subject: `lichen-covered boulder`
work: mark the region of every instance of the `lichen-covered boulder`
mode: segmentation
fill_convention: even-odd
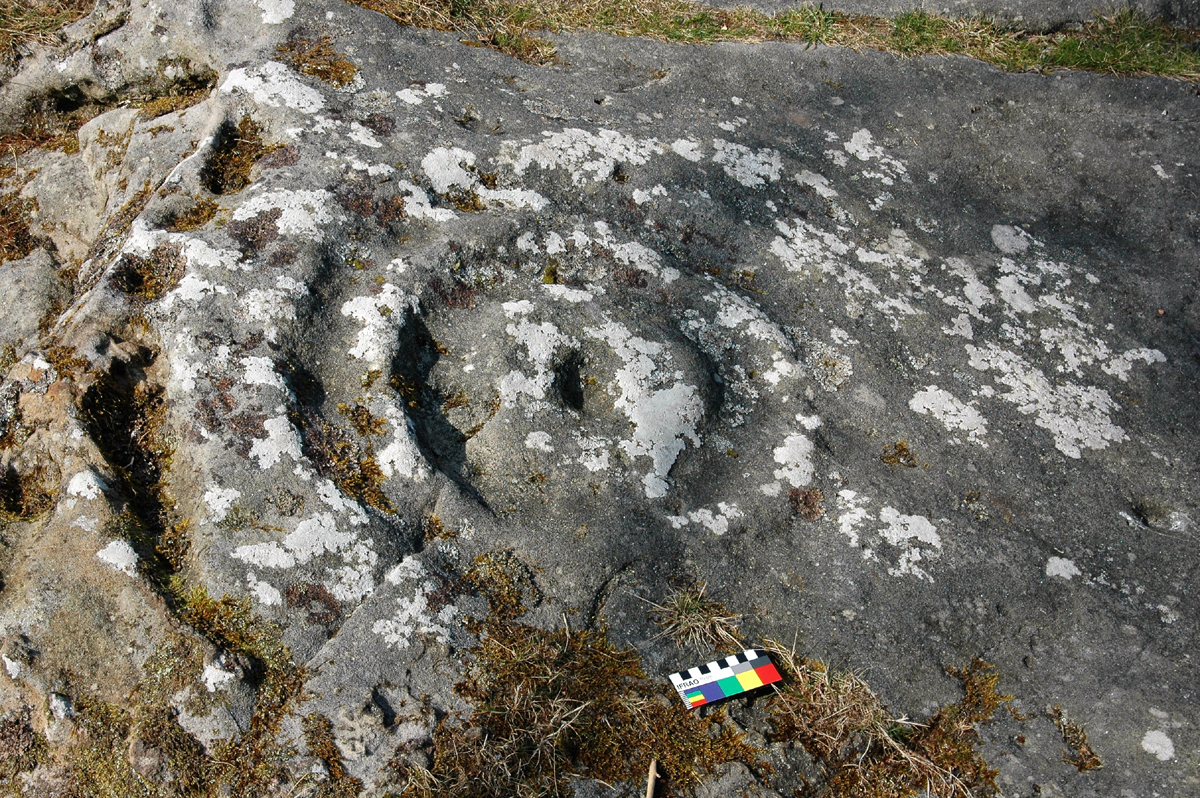
[[[13,159],[37,252],[0,265],[7,372],[0,390],[4,513],[0,754],[13,749],[7,783],[30,794],[481,794],[447,785],[464,757],[500,734],[470,715],[502,693],[495,642],[545,656],[541,635],[559,635],[561,674],[591,673],[571,651],[632,663],[568,683],[628,689],[634,718],[685,717],[685,708],[649,697],[671,672],[716,658],[714,648],[679,645],[659,628],[665,598],[685,588],[737,615],[737,641],[790,640],[801,654],[861,669],[896,714],[927,719],[959,693],[943,670],[986,658],[1015,702],[980,742],[1004,794],[1183,794],[1194,788],[1197,753],[1194,563],[1196,541],[1195,272],[1200,230],[1192,163],[1200,119],[1193,86],[1077,74],[1009,76],[967,59],[916,60],[779,44],[693,48],[586,35],[559,38],[559,64],[539,68],[339,2],[135,3],[98,10],[68,30],[76,44],[31,57],[0,93],[6,124],[50,96],[86,96],[97,112],[68,147],[30,151]],[[834,777],[773,727],[765,697],[704,718],[705,753],[639,752],[661,758],[682,790],[780,792]],[[555,754],[585,762],[569,782],[579,795],[622,794],[612,760],[544,733]],[[602,700],[589,693],[555,709],[562,735]]]

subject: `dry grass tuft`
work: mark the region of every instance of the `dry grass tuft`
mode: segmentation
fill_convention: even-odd
[[[965,669],[946,669],[964,685],[965,695],[960,702],[943,707],[924,724],[893,716],[861,677],[852,672],[831,670],[826,664],[797,656],[796,651],[771,640],[763,643],[785,674],[785,684],[768,704],[775,741],[799,741],[830,773],[826,794],[862,798],[903,798],[927,792],[940,798],[969,798],[996,793],[995,773],[979,755],[977,726],[990,720],[999,705],[1012,698],[996,693],[997,677],[992,666],[977,658]]]
[[[1062,753],[1062,760],[1068,764],[1074,765],[1080,773],[1103,767],[1103,762],[1089,744],[1086,732],[1080,724],[1069,719],[1060,705],[1055,705],[1046,713],[1054,722],[1060,733],[1064,742],[1069,748]]]
[[[403,786],[402,798],[522,796],[528,798],[571,794],[570,779],[582,776],[608,783],[644,781],[650,759],[654,757],[674,789],[686,791],[694,787],[701,775],[735,760],[758,769],[757,751],[735,733],[718,725],[724,719],[719,712],[704,718],[687,711],[646,678],[635,651],[611,645],[604,631],[545,630],[503,621],[488,626],[465,677],[455,690],[474,706],[469,719],[444,719],[434,732],[433,762],[426,768],[399,757],[392,764]]]
[[[49,44],[55,40],[54,34],[63,27],[87,15],[95,6],[94,0],[0,0],[0,62],[12,62],[22,45],[33,43]]]
[[[694,586],[688,586],[672,591],[661,604],[648,602],[652,607],[651,613],[663,631],[659,636],[671,637],[677,644],[726,652],[742,650],[742,638],[737,626],[741,616],[729,612],[725,604],[705,596],[705,584]]]

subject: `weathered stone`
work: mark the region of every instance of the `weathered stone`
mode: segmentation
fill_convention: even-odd
[[[38,88],[86,84],[99,96],[148,83],[160,58],[178,58],[220,73],[211,98],[155,119],[118,107],[81,128],[79,153],[45,156],[46,171],[27,186],[60,259],[80,264],[73,300],[40,341],[32,315],[55,262],[44,252],[0,267],[5,343],[22,341],[3,388],[6,508],[44,484],[45,508],[9,516],[3,558],[4,707],[36,706],[34,725],[65,751],[67,714],[53,707],[155,701],[212,756],[249,735],[271,689],[291,675],[304,680],[264,738],[280,744],[278,794],[349,778],[382,795],[398,761],[427,763],[438,720],[470,707],[455,691],[480,618],[507,610],[544,629],[608,627],[614,641],[635,647],[652,680],[716,656],[664,640],[646,610],[679,580],[696,581],[740,615],[745,634],[792,641],[808,655],[862,669],[891,706],[921,719],[958,694],[943,669],[984,656],[1026,713],[1059,703],[1084,723],[1106,768],[1082,774],[1060,761],[1060,735],[1049,718],[1001,719],[983,735],[1004,792],[1183,794],[1194,789],[1196,763],[1194,550],[1197,532],[1195,294],[1200,218],[1193,171],[1200,113],[1191,84],[1082,74],[1012,75],[964,58],[915,59],[779,44],[684,47],[592,35],[554,37],[562,63],[541,69],[337,2],[130,5],[124,25],[70,52],[32,57],[0,95],[0,109],[15,114]],[[276,49],[298,26],[328,38],[360,71],[336,88],[284,66]],[[806,757],[775,747],[780,780],[769,788],[735,765],[699,793],[786,794],[817,771]],[[245,162],[246,188],[204,177],[220,135],[249,118],[263,141]],[[158,744],[121,741],[135,771],[166,783],[183,777]],[[340,763],[331,764],[300,718],[324,716]],[[739,703],[732,714],[765,743],[760,707]],[[486,574],[501,575],[509,605],[488,590]],[[37,778],[55,783],[53,756]]]

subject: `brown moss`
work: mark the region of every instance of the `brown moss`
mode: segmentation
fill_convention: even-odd
[[[20,198],[17,191],[5,194],[0,194],[0,261],[16,260],[24,257],[31,253],[37,245],[29,227],[30,215],[36,211],[37,206],[34,200]]]
[[[44,358],[54,368],[60,379],[76,379],[92,370],[92,364],[85,358],[77,356],[75,348],[53,343],[44,350]]]
[[[76,21],[91,12],[95,4],[94,0],[3,0],[0,4],[0,62],[9,63],[15,59],[18,48],[29,43],[52,43],[56,32],[64,26]]]
[[[1062,753],[1062,759],[1065,763],[1073,765],[1081,772],[1103,767],[1103,762],[1090,745],[1087,739],[1087,734],[1083,727],[1078,723],[1069,719],[1060,705],[1055,705],[1046,713],[1053,720],[1061,735],[1064,743],[1067,747]]]
[[[329,774],[329,780],[323,783],[316,794],[320,798],[354,798],[359,795],[363,788],[362,782],[347,773],[340,751],[335,743],[331,723],[328,718],[317,713],[310,713],[301,720],[306,744],[311,754],[319,759],[324,763]]]
[[[278,46],[277,51],[285,62],[294,69],[306,75],[314,77],[338,87],[343,87],[350,84],[358,73],[358,67],[334,49],[328,36],[323,35],[315,37],[307,36],[302,31],[293,33],[285,43]]]
[[[0,518],[10,521],[18,520],[25,521],[36,519],[44,515],[53,508],[58,493],[52,485],[51,474],[47,469],[40,467],[20,474],[13,466],[9,465],[0,475]]]
[[[570,794],[571,779],[582,776],[610,783],[643,781],[652,757],[674,789],[692,790],[702,773],[709,773],[727,762],[740,762],[758,769],[757,750],[729,728],[722,728],[720,711],[705,718],[684,710],[656,683],[647,681],[635,651],[610,644],[604,631],[559,630],[549,631],[514,623],[494,623],[487,627],[466,674],[455,690],[474,707],[468,719],[446,719],[435,729],[432,765],[427,769],[397,758],[392,764],[404,785],[400,794],[406,798],[451,795],[461,798],[488,798],[499,795],[544,796]]]
[[[113,273],[113,284],[122,291],[147,301],[160,299],[176,286],[184,275],[185,264],[180,245],[171,243],[161,243],[144,258],[130,253],[123,254]]]
[[[794,511],[807,521],[815,521],[823,517],[826,513],[823,493],[820,488],[792,488],[788,494],[788,501]]]
[[[279,234],[277,223],[282,215],[282,210],[278,208],[273,208],[261,212],[252,217],[242,220],[237,220],[229,222],[227,229],[230,236],[239,246],[244,254],[253,254],[278,238]]]
[[[385,419],[373,416],[368,408],[356,402],[352,405],[345,403],[338,403],[337,408],[339,413],[348,419],[359,435],[364,437],[381,435],[386,431],[387,423]]]
[[[890,466],[898,465],[908,468],[915,468],[919,464],[915,454],[905,439],[892,444],[885,444],[879,460]]]
[[[247,731],[238,741],[218,742],[214,748],[208,793],[216,795],[225,794],[243,796],[273,794],[274,787],[288,779],[283,761],[287,752],[281,749],[275,738],[281,721],[303,694],[305,671],[293,662],[290,651],[282,642],[282,633],[278,626],[262,619],[251,611],[249,599],[234,599],[226,595],[218,600],[210,597],[203,587],[196,586],[180,598],[180,618],[206,638],[231,653],[243,656],[251,663],[252,681],[255,688],[255,709]]]
[[[514,620],[524,614],[527,610],[540,604],[542,595],[534,580],[530,569],[510,551],[499,551],[476,556],[473,566],[464,576],[464,582],[474,587],[486,600],[493,617],[506,621]]]
[[[440,278],[435,278],[430,281],[429,286],[447,308],[456,309],[472,309],[475,305],[475,298],[479,290],[472,285],[463,282],[455,276],[448,287]]]
[[[67,773],[63,795],[67,798],[114,798],[127,796],[131,798],[152,797],[156,791],[134,771],[125,755],[127,742],[132,726],[132,718],[127,710],[119,706],[81,695],[74,703],[75,725],[78,731],[67,757]]]
[[[212,193],[218,195],[234,193],[243,189],[250,183],[251,171],[255,164],[268,150],[261,137],[262,128],[247,114],[235,125],[229,120],[220,126],[205,164],[200,173],[202,184]]]
[[[395,513],[395,506],[381,489],[386,479],[375,458],[374,448],[369,440],[359,443],[339,426],[327,423],[313,411],[296,415],[295,420],[304,431],[304,453],[314,461],[320,471],[330,477],[343,493],[369,506],[386,513]]]
[[[134,100],[131,105],[140,110],[143,117],[152,120],[168,113],[178,112],[197,104],[208,97],[218,78],[218,74],[206,68],[197,72],[187,72],[187,77],[172,83],[158,94]],[[176,59],[161,59],[159,63],[160,73],[172,68],[184,68],[188,65]]]
[[[303,583],[288,586],[284,592],[287,609],[302,609],[306,611],[306,619],[309,623],[322,626],[329,626],[337,621],[341,613],[341,604],[326,587],[316,583]]]
[[[46,739],[34,730],[30,722],[31,717],[29,707],[23,707],[21,711],[9,714],[0,719],[0,788],[19,788],[18,774],[33,770],[44,758],[48,749]]]
[[[459,534],[457,530],[451,528],[447,528],[437,514],[431,514],[424,519],[422,526],[423,530],[423,536],[426,543],[436,540],[442,540],[455,538]]]
[[[219,209],[218,205],[214,200],[206,199],[197,199],[192,206],[171,218],[167,225],[168,229],[174,232],[185,232],[203,227],[215,216]]]

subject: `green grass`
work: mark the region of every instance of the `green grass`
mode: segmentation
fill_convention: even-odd
[[[962,54],[991,63],[1009,71],[1049,72],[1063,67],[1124,75],[1161,75],[1192,81],[1200,81],[1200,31],[1176,29],[1129,9],[1095,19],[1079,30],[1049,34],[1032,34],[1004,27],[987,19],[951,19],[915,10],[892,19],[832,12],[809,6],[771,15],[745,8],[718,9],[685,0],[397,0],[351,0],[357,4],[385,14],[403,25],[459,33],[469,45],[488,46],[535,64],[554,61],[554,47],[537,35],[587,30],[680,43],[783,41],[879,50],[907,56]]]

